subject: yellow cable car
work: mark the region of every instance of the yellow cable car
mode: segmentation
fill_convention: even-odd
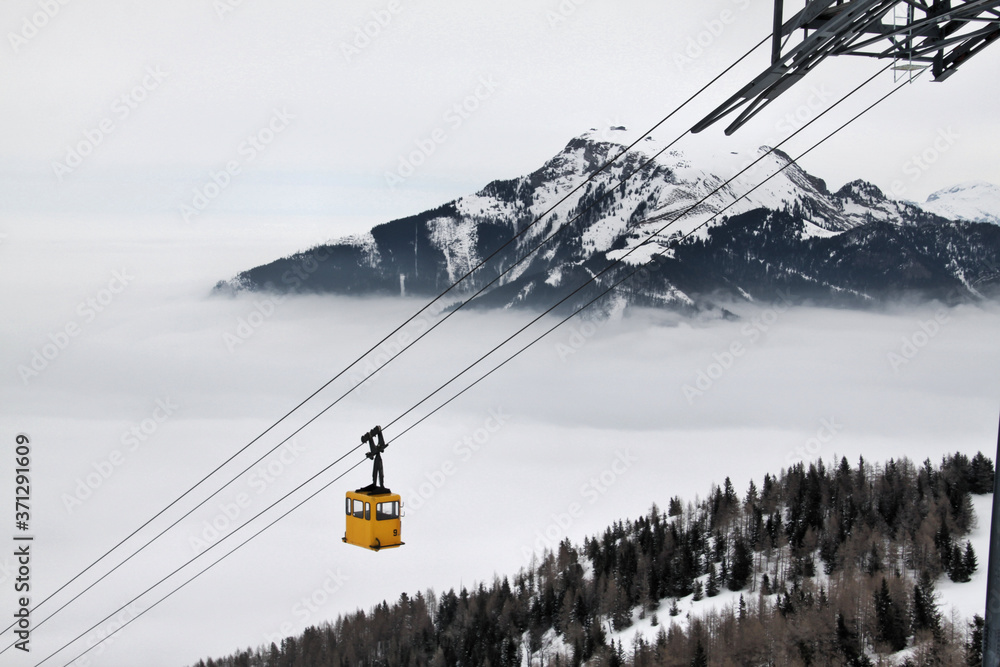
[[[393,493],[372,493],[362,489],[346,493],[346,528],[344,542],[377,551],[381,549],[398,547],[404,544],[401,540],[401,496]]]
[[[362,436],[362,444],[367,443],[371,450],[365,455],[374,461],[372,484],[352,492],[347,492],[345,502],[346,526],[343,542],[376,551],[402,546],[401,533],[402,500],[400,496],[384,486],[384,476],[381,454],[387,447],[380,427],[376,426],[373,430]]]

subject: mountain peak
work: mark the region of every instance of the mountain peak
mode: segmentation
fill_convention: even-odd
[[[937,191],[928,196],[927,202],[932,202],[940,199],[952,197],[961,197],[966,198],[982,196],[983,194],[1000,193],[1000,187],[988,182],[980,180],[975,180],[954,185]]]
[[[1000,224],[1000,187],[985,181],[970,181],[936,191],[929,196],[926,202],[920,205],[924,210],[949,219]]]
[[[847,183],[837,191],[836,196],[845,199],[861,204],[872,205],[887,200],[882,190],[875,185],[867,181],[861,179],[857,179]]]

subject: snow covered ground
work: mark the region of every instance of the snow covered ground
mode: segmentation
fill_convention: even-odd
[[[985,616],[987,576],[987,566],[989,554],[989,543],[993,496],[989,495],[973,496],[973,504],[977,519],[977,526],[966,539],[970,541],[976,553],[979,567],[968,583],[953,583],[945,575],[937,583],[937,591],[939,595],[943,615],[948,618],[952,618],[952,611],[963,619],[970,620],[974,614]]]
[[[663,312],[633,312],[613,321],[572,322],[405,435],[401,432],[456,389],[452,387],[394,423],[409,407],[527,320],[527,313],[462,312],[283,446],[278,443],[294,429],[282,425],[255,444],[228,472],[252,469],[76,603],[43,625],[46,614],[69,598],[65,593],[35,612],[31,655],[4,653],[4,665],[32,665],[78,635],[84,639],[47,664],[64,664],[117,625],[151,610],[87,656],[94,666],[181,665],[292,634],[342,613],[431,587],[441,591],[516,572],[535,550],[596,533],[617,519],[638,516],[675,495],[692,500],[729,475],[738,490],[795,461],[821,457],[938,459],[948,451],[993,453],[996,445],[1000,310],[991,305],[859,312],[739,306],[740,321],[687,321]],[[0,252],[0,273],[5,285],[0,362],[0,456],[7,471],[17,432],[32,436],[33,594],[43,598],[261,432],[420,306],[417,300],[363,301],[339,298],[211,297],[211,286],[237,270],[330,238],[328,227],[275,220],[249,227],[235,222],[196,229],[166,219],[88,220],[31,219],[8,222]],[[364,464],[157,607],[156,599],[200,569],[189,569],[119,613],[129,599],[340,456],[376,423],[394,440],[385,454],[386,482],[405,497],[404,548],[376,554],[343,545],[343,492],[369,483]],[[940,585],[941,596],[964,614],[974,611],[983,587],[981,573],[970,585]],[[316,414],[361,379],[352,370],[306,406],[295,427]],[[0,554],[0,616],[13,614],[12,560],[6,547]],[[362,457],[357,454],[306,487],[313,491]],[[208,553],[210,562],[247,536],[243,530]],[[406,342],[397,334],[371,356],[383,359]],[[825,419],[840,425],[833,440],[816,440]],[[14,497],[11,477],[1,476],[0,499]],[[187,510],[207,495],[201,488],[178,504]],[[987,555],[981,531],[973,538],[983,566]],[[162,530],[178,515],[172,510],[154,524]],[[733,603],[726,593],[699,605]]]

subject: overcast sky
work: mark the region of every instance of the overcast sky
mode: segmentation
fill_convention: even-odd
[[[644,0],[508,0],[500,4],[454,0],[267,3],[263,0],[177,0],[167,3],[94,2],[53,4],[47,17],[36,0],[11,0],[0,17],[5,38],[0,50],[0,113],[7,123],[0,139],[0,207],[12,213],[163,213],[177,218],[228,164],[239,170],[186,223],[205,223],[222,214],[323,215],[334,235],[421,210],[477,189],[490,180],[528,173],[587,128],[615,124],[646,129],[765,35],[771,23],[765,0],[719,0],[691,3]],[[936,189],[976,178],[1000,183],[1000,166],[994,158],[999,120],[993,110],[999,49],[989,49],[944,84],[919,81],[805,161],[806,167],[834,187],[861,176],[887,190],[900,180],[902,197],[921,200]],[[772,142],[791,115],[806,119],[882,65],[866,59],[831,60],[734,137],[724,138],[721,126],[685,140],[727,151]],[[767,65],[764,49],[659,133],[674,137]],[[391,189],[385,180],[423,144],[422,164]],[[846,117],[846,108],[788,150],[793,154]],[[934,149],[933,162],[915,170],[909,159]],[[871,90],[868,98],[892,85],[888,72]]]

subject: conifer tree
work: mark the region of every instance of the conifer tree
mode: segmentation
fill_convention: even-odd
[[[939,528],[935,535],[934,542],[941,556],[941,566],[943,570],[950,573],[952,564],[953,546],[949,528],[943,515],[942,515]]]
[[[984,618],[976,614],[973,618],[969,625],[969,639],[965,646],[965,662],[968,667],[983,667],[983,652],[984,634],[985,623]]]
[[[694,656],[690,667],[708,667],[707,655],[701,640],[702,639],[698,638]]]
[[[974,550],[972,546],[971,542],[967,541],[963,558],[963,564],[967,575],[971,576],[978,568],[978,561]]]
[[[940,631],[941,616],[937,606],[936,596],[934,588],[934,583],[928,572],[921,572],[920,580],[914,586],[912,616],[912,630],[916,633],[926,629],[936,633]]]
[[[845,660],[845,664],[851,667],[870,667],[871,663],[862,650],[856,634],[848,628],[843,615],[839,612],[837,615],[837,627],[836,632],[838,647]]]
[[[679,496],[675,496],[670,498],[668,506],[668,516],[672,517],[679,516],[683,513],[683,507],[682,502]]]
[[[716,574],[714,564],[709,564],[709,570],[705,592],[707,597],[715,597],[719,592],[719,583]]]
[[[949,562],[949,568],[948,573],[951,580],[957,583],[964,583],[969,581],[971,577],[971,573],[966,569],[966,560],[964,556],[963,551],[958,544],[954,544]]]
[[[745,541],[742,537],[737,537],[733,542],[733,551],[732,562],[730,566],[728,585],[731,590],[735,591],[743,589],[746,585],[752,573],[753,561],[753,556]]]
[[[984,456],[981,451],[977,453],[970,462],[970,491],[975,494],[987,494],[993,491],[995,467],[992,460]]]
[[[906,641],[907,635],[904,615],[898,604],[892,599],[886,578],[882,578],[881,588],[874,595],[874,601],[877,629],[877,636],[879,640],[889,645],[893,651],[899,651],[906,647]]]
[[[866,562],[866,571],[869,577],[882,570],[882,561],[876,544],[873,541]]]
[[[622,667],[623,664],[620,643],[616,649],[614,640],[612,642],[611,649],[608,663],[609,667]]]

